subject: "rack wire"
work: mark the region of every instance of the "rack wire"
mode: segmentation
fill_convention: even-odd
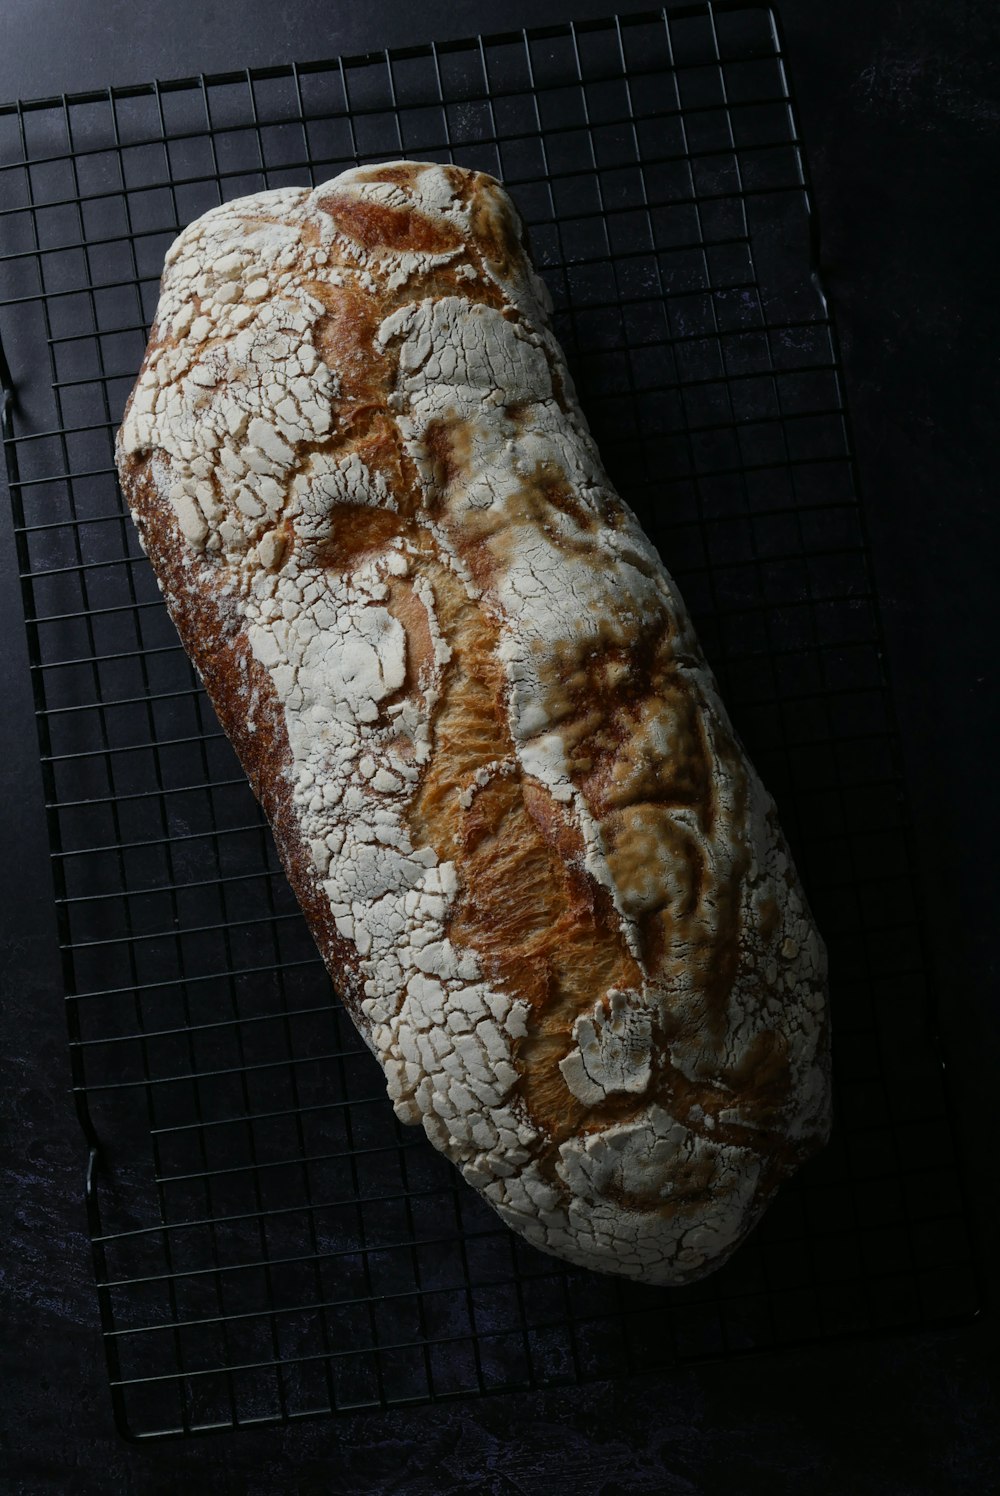
[[[934,1051],[897,746],[833,329],[815,271],[815,229],[777,25],[769,6],[700,5],[351,58],[76,95],[0,109],[0,326],[5,342],[3,428],[44,776],[76,1103],[90,1146],[86,1199],[115,1417],[123,1434],[146,1437],[633,1373],[675,1361],[969,1316],[979,1297],[940,1066]],[[112,438],[141,358],[164,253],[179,227],[218,202],[267,187],[318,182],[351,164],[398,156],[451,160],[500,175],[522,210],[585,407],[611,473],[677,576],[742,737],[776,799],[832,957],[837,1126],[831,1147],[784,1190],[749,1243],[704,1284],[654,1291],[567,1268],[516,1239],[417,1133],[396,1124],[377,1068],[333,996],[244,778],[172,630],[116,488]]]

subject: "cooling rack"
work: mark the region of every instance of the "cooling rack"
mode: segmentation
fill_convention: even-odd
[[[768,6],[701,5],[303,65],[174,81],[14,105],[0,110],[0,312],[3,431],[45,786],[76,1104],[90,1146],[85,1198],[115,1418],[123,1434],[147,1437],[643,1372],[675,1361],[962,1318],[975,1312],[978,1293],[940,1064],[935,1051],[896,736],[833,329],[816,272],[815,229],[778,29]],[[218,202],[267,187],[318,182],[353,163],[402,156],[472,165],[502,177],[521,208],[583,402],[611,473],[677,576],[738,728],[777,802],[831,955],[837,1122],[831,1147],[784,1190],[749,1243],[707,1282],[676,1290],[650,1290],[566,1268],[516,1239],[417,1133],[396,1124],[377,1068],[332,994],[253,798],[173,632],[122,505],[112,466],[112,438],[142,355],[164,253],[177,229]]]

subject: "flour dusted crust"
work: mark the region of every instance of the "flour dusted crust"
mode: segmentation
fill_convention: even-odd
[[[148,351],[118,438],[122,487],[178,628],[270,820],[285,867],[343,1000],[383,1068],[398,1117],[418,1124],[513,1228],[537,1246],[578,1264],[655,1283],[684,1283],[719,1265],[750,1229],[779,1182],[824,1141],[830,1124],[824,954],[768,797],[736,739],[673,582],[606,476],[580,410],[510,200],[492,178],[453,167],[402,162],[352,170],[314,190],[269,191],[214,210],[192,224],[170,248]]]

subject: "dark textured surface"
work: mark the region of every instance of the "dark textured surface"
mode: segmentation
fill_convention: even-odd
[[[168,1492],[182,1487],[223,1492],[576,1492],[989,1491],[1000,1481],[991,1319],[960,1332],[839,1346],[691,1369],[651,1381],[365,1417],[137,1450],[120,1444],[111,1428],[80,1196],[85,1156],[66,1093],[68,1070],[30,693],[5,504],[0,507],[5,722],[0,766],[7,828],[1,948],[10,1235],[5,1249],[8,1481],[15,1492]],[[996,407],[995,310],[987,292],[994,271],[997,96],[989,71],[998,45],[995,7],[975,3],[827,4],[785,0],[782,15],[821,218],[826,282],[838,319],[909,783],[953,1093],[983,1242],[994,1241],[997,1222],[989,1108],[999,1049],[992,982],[997,794],[989,738],[996,526],[991,435]],[[501,18],[484,5],[352,7],[349,18],[318,4],[290,4],[279,35],[269,6],[247,5],[238,29],[220,7],[77,4],[71,8],[17,0],[0,16],[0,96],[36,95],[108,82],[321,55],[544,19],[540,5],[509,5]],[[544,7],[554,19],[608,9],[582,3]]]

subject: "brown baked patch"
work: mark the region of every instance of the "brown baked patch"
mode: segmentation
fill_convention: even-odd
[[[475,246],[500,278],[505,280],[524,274],[526,253],[521,231],[521,225],[507,196],[491,178],[481,177],[472,200],[470,219]]]
[[[408,818],[416,844],[433,846],[441,858],[456,862],[460,890],[447,931],[454,947],[476,952],[487,976],[513,997],[525,999],[533,1006],[528,1035],[514,1046],[521,1079],[517,1088],[534,1121],[550,1135],[552,1150],[586,1119],[587,1127],[604,1125],[604,1108],[584,1108],[569,1092],[558,1066],[570,1049],[572,1024],[613,986],[634,986],[642,976],[626,947],[608,895],[583,868],[583,841],[564,805],[518,767],[505,711],[506,682],[496,651],[497,631],[448,568],[428,562],[423,570],[433,588],[439,624],[453,651],[434,725],[435,750]],[[484,787],[475,786],[475,771],[485,769],[491,775]],[[463,810],[458,796],[471,790],[468,807]],[[626,1102],[634,1110],[642,1101],[632,1096]]]
[[[469,421],[453,412],[447,416],[431,421],[424,434],[424,446],[432,471],[432,482],[437,494],[430,495],[432,510],[438,507],[433,501],[438,494],[443,494],[457,483],[467,482],[471,475],[472,461],[472,429]]]
[[[306,542],[306,564],[343,574],[351,574],[367,556],[383,552],[392,540],[404,533],[400,518],[394,511],[378,509],[365,504],[338,504],[333,509],[333,534],[322,542]]]
[[[339,230],[371,252],[386,249],[416,253],[440,254],[458,249],[463,241],[455,227],[439,219],[433,219],[411,207],[394,207],[344,193],[335,193],[317,199],[317,206],[331,217]]]

